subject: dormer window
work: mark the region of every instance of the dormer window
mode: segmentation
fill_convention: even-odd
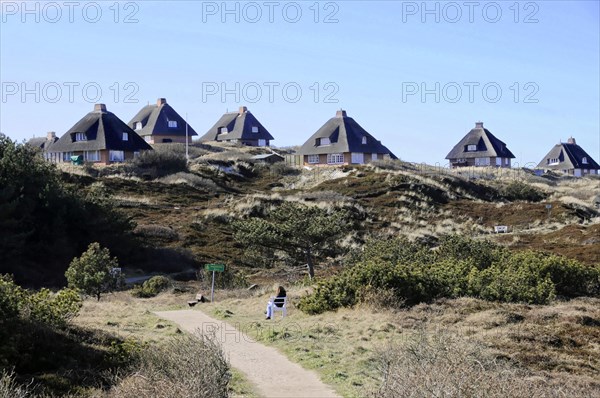
[[[329,138],[317,138],[316,142],[317,146],[323,146],[330,145],[331,143]]]
[[[470,144],[472,145],[467,145],[467,150],[468,152],[477,151],[477,145]]]
[[[128,141],[128,134],[127,132],[123,132],[122,135],[122,140],[124,141]]]
[[[86,137],[85,133],[76,133],[75,136],[75,141],[87,141],[87,137]]]
[[[368,137],[364,136],[362,138],[362,144],[365,145],[367,144],[367,138]]]
[[[259,131],[258,127],[254,126],[252,128],[252,133],[258,133]]]
[[[554,158],[552,159],[547,159],[548,166],[549,165],[556,165],[560,163],[558,158]]]
[[[177,121],[173,120],[169,120],[168,123],[168,127],[171,128],[177,128]]]
[[[219,133],[222,134],[227,134],[228,132],[228,131],[227,127],[222,127],[219,129]]]
[[[140,122],[136,122],[135,125],[135,130],[137,131],[142,129],[142,123]]]
[[[582,160],[582,164],[588,164],[588,160],[587,157],[583,157]]]

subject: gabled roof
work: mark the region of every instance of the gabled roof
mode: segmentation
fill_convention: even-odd
[[[511,158],[515,158],[512,152],[507,148],[505,143],[497,138],[488,130],[484,128],[482,122],[477,122],[475,127],[461,139],[447,155],[446,159],[474,158],[489,157]],[[477,151],[467,151],[468,145],[477,145]]]
[[[46,137],[34,137],[27,141],[28,145],[41,149],[43,151],[48,151],[58,139],[54,132],[49,132]]]
[[[600,170],[600,165],[579,146],[572,137],[568,139],[567,143],[560,143],[554,146],[550,151],[540,162],[537,166],[538,169],[563,170],[576,169],[581,169]],[[548,164],[550,159],[559,161],[553,165]],[[587,161],[587,163],[583,163],[584,157]]]
[[[238,112],[233,112],[225,113],[211,128],[207,133],[199,139],[203,142],[211,141],[240,140],[259,140],[257,139],[274,140],[273,136],[267,130],[246,107],[240,107]],[[220,133],[223,127],[227,128],[228,134]],[[252,133],[252,127],[258,127],[258,133]]]
[[[86,115],[80,120],[57,141],[52,147],[52,152],[65,152],[99,150],[115,150],[130,151],[149,150],[153,148],[148,144],[128,126],[115,115],[107,110],[105,104],[96,104],[94,110]],[[86,138],[84,141],[75,141],[77,133],[84,133]],[[127,133],[127,140],[123,141],[123,133]]]
[[[330,119],[307,140],[297,152],[303,155],[337,153],[353,152],[360,153],[368,153],[387,154],[394,159],[398,158],[392,152],[379,141],[364,129],[352,118],[347,116],[346,111],[342,110],[336,112],[336,116]],[[323,145],[319,142],[322,138],[329,139],[330,144]]]
[[[140,136],[157,135],[186,136],[186,120],[181,117],[167,102],[165,98],[159,98],[156,104],[148,105],[144,107],[129,121],[128,126],[135,130],[136,125],[137,121],[142,123],[142,129],[136,131]],[[197,136],[197,132],[188,124],[187,131],[188,136]],[[177,121],[177,127],[169,127],[169,121]]]

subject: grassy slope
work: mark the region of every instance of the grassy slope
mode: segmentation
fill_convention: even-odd
[[[309,317],[294,308],[294,302],[306,292],[306,288],[290,288],[291,305],[286,319],[264,320],[263,310],[270,292],[270,286],[268,290],[248,291],[217,291],[216,304],[199,304],[195,309],[225,320],[252,338],[277,348],[294,361],[319,373],[323,381],[332,385],[344,396],[361,397],[379,386],[381,373],[377,363],[381,351],[411,341],[417,334],[436,335],[444,333],[483,343],[490,354],[507,360],[510,366],[522,368],[532,378],[545,380],[549,383],[568,384],[577,387],[591,383],[591,390],[582,391],[581,397],[600,393],[600,344],[600,300],[585,298],[543,306],[492,303],[473,299],[444,300],[430,305],[423,304],[406,310],[374,310],[368,306]],[[152,316],[151,311],[183,308],[193,293],[183,294],[164,293],[153,299],[133,299],[126,293],[112,294],[98,303],[91,300],[86,301],[82,313],[76,320],[77,325],[113,332],[122,337],[133,337],[157,343],[167,336],[178,333],[177,326]],[[241,396],[252,396],[252,387],[238,374],[234,374],[233,392]]]

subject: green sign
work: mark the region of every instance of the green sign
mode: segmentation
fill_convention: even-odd
[[[205,269],[208,271],[224,272],[225,268],[225,265],[223,264],[206,264]]]

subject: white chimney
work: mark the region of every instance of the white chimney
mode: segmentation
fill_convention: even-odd
[[[570,137],[567,142],[569,144],[576,144],[576,140],[572,137]]]
[[[47,135],[47,140],[50,141],[54,140],[56,137],[56,133],[54,132],[48,132]]]
[[[158,98],[157,102],[157,106],[159,106],[163,105],[167,103],[166,98]]]
[[[483,128],[483,122],[476,122],[476,124],[475,128]]]
[[[106,105],[104,104],[95,104],[94,109],[94,111],[105,112],[107,111]]]

